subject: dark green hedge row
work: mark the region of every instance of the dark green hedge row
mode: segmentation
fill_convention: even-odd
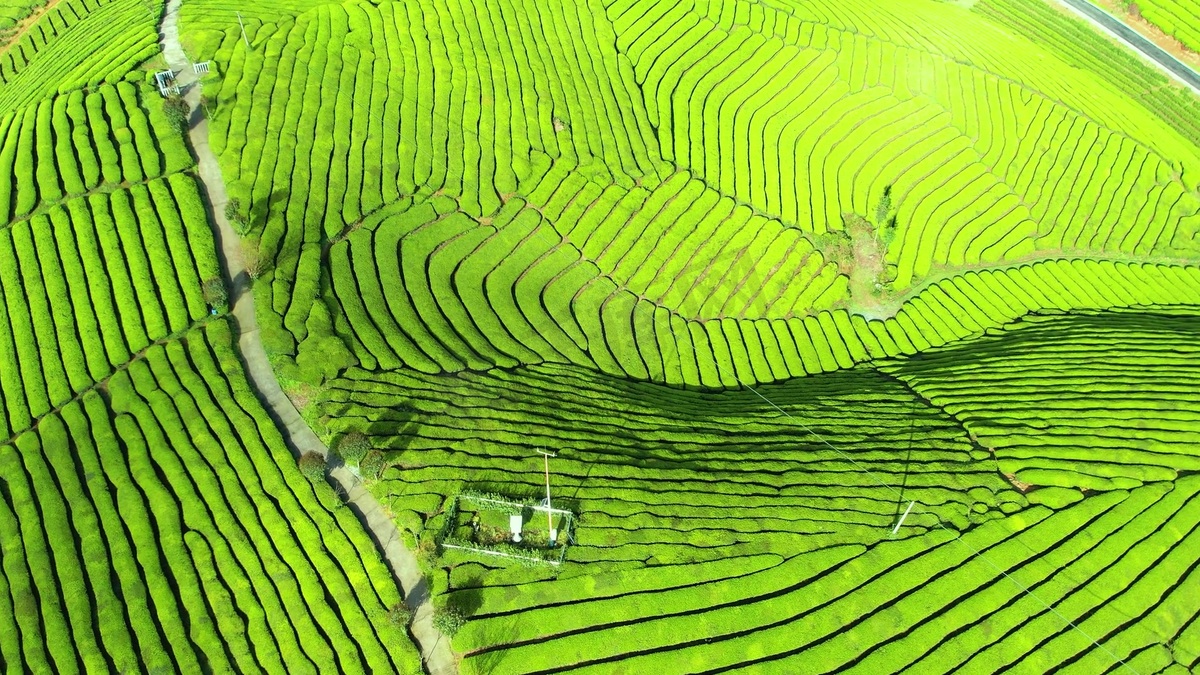
[[[1172,313],[1150,308],[1135,312],[1091,312],[1031,317],[985,337],[884,367],[907,382],[918,392],[962,421],[979,441],[995,449],[1002,468],[1028,483],[1097,489],[1127,488],[1150,482],[1174,479],[1178,472],[1200,470],[1195,446],[1200,439],[1200,318],[1194,313]]]

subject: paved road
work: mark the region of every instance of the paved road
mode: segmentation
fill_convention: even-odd
[[[256,317],[254,297],[241,253],[241,239],[225,217],[226,189],[217,159],[208,144],[207,122],[200,108],[201,89],[191,64],[181,47],[178,36],[178,11],[182,0],[170,0],[159,31],[163,53],[193,111],[189,138],[198,163],[201,193],[210,210],[209,216],[230,287],[239,348],[250,380],[296,456],[312,451],[326,456],[329,450],[308,426],[280,387],[261,341]],[[397,527],[378,501],[348,469],[339,467],[330,474],[346,491],[349,505],[374,538],[414,614],[411,629],[430,675],[456,675],[458,666],[449,642],[432,624],[433,608],[415,556],[405,547]]]
[[[1151,61],[1156,67],[1176,80],[1184,84],[1200,96],[1200,74],[1185,64],[1121,21],[1086,0],[1058,0],[1058,1],[1142,55]]]

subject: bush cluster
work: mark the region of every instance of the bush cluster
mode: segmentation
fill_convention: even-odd
[[[202,285],[202,294],[207,305],[214,309],[222,309],[226,307],[228,300],[228,293],[223,279],[217,277],[213,277],[205,280]]]

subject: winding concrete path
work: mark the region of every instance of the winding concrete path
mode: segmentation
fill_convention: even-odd
[[[197,160],[202,193],[231,291],[232,312],[243,362],[252,384],[296,456],[309,452],[327,455],[329,450],[305,422],[278,382],[261,341],[250,278],[245,271],[240,237],[225,217],[224,209],[228,199],[218,161],[208,144],[207,122],[200,105],[201,91],[196,74],[179,41],[178,16],[181,0],[169,0],[160,28],[160,40],[164,56],[170,68],[175,72],[184,97],[193,110],[189,132],[190,143]],[[329,474],[346,492],[349,505],[375,540],[415,616],[410,630],[418,645],[427,671],[431,675],[453,675],[457,673],[457,662],[448,640],[432,625],[433,610],[426,585],[414,554],[406,548],[395,524],[377,500],[346,467],[340,466]]]
[[[1170,54],[1117,18],[1087,0],[1055,0],[1061,5],[1066,7],[1106,33],[1123,43],[1170,77],[1186,86],[1200,96],[1200,74]]]

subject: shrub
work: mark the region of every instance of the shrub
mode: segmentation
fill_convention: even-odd
[[[369,450],[364,455],[359,462],[359,470],[360,474],[363,478],[376,479],[379,477],[386,465],[385,459],[383,453],[377,450]]]
[[[249,230],[249,223],[239,198],[233,197],[228,200],[225,206],[224,211],[225,217],[233,227],[240,235],[245,236]]]
[[[439,551],[439,546],[434,535],[431,532],[429,535],[421,537],[416,548],[416,555],[419,565],[424,569],[435,569]]]
[[[205,280],[202,284],[202,293],[206,304],[213,308],[222,308],[226,306],[228,299],[228,292],[222,279],[218,277],[212,277]]]
[[[247,275],[252,279],[258,279],[265,270],[264,263],[258,245],[252,241],[242,241],[241,249],[243,265]]]
[[[318,453],[312,452],[307,452],[299,458],[298,463],[301,473],[307,478],[314,483],[319,483],[325,481],[326,469],[326,461],[324,457]]]
[[[413,614],[411,610],[403,601],[392,606],[388,613],[389,622],[394,626],[399,627],[406,627],[411,624],[413,618]]]
[[[887,224],[892,214],[893,208],[891,196],[891,186],[887,185],[879,202],[876,209],[875,220],[875,226],[882,228]]]
[[[436,628],[445,635],[452,638],[466,623],[466,619],[461,610],[454,606],[450,605],[443,606],[445,607],[436,608],[434,612],[433,623]]]
[[[188,130],[191,111],[190,106],[182,97],[176,96],[172,96],[167,98],[163,105],[163,110],[167,120],[176,130],[182,133]]]
[[[810,237],[814,248],[820,252],[826,260],[839,264],[846,264],[853,260],[853,248],[850,236],[845,230],[831,230]],[[862,218],[853,214],[845,214],[844,218]]]
[[[363,459],[372,449],[370,439],[364,434],[358,431],[354,431],[347,434],[340,439],[337,449],[340,455],[346,462],[358,465]]]

